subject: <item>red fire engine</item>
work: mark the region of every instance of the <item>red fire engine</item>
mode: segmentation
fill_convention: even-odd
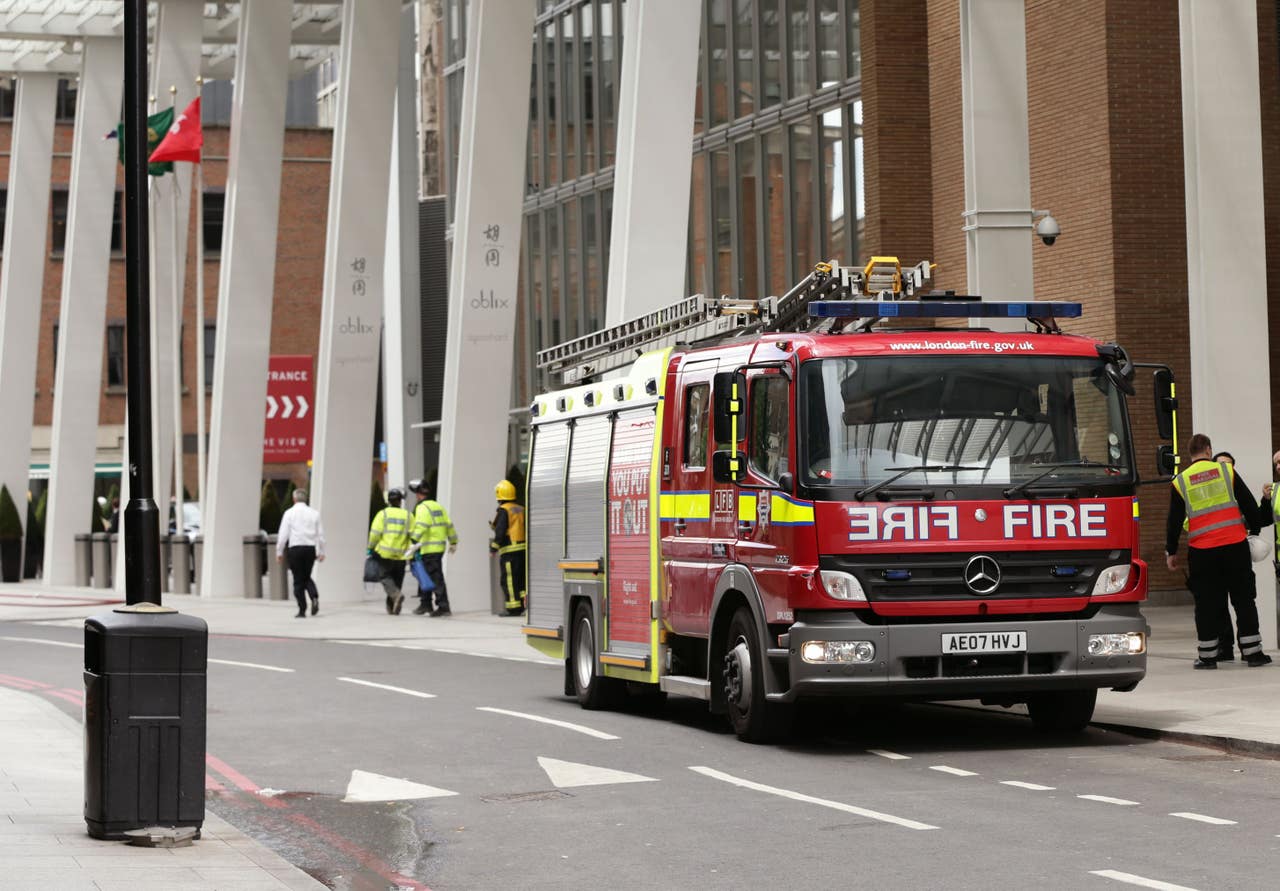
[[[1132,690],[1145,674],[1147,568],[1139,554],[1137,470],[1127,405],[1136,369],[1121,347],[1059,332],[1056,319],[1080,316],[1080,303],[998,303],[920,292],[931,271],[928,263],[903,271],[895,258],[875,258],[862,270],[823,264],[785,296],[756,301],[694,296],[650,315],[541,352],[540,365],[569,384],[534,401],[528,490],[528,611],[524,631],[530,645],[565,662],[565,691],[588,708],[605,707],[629,688],[701,697],[746,740],[761,741],[782,733],[797,699],[884,697],[1025,704],[1037,727],[1070,732],[1090,722],[1098,689]],[[1174,435],[1174,383],[1167,367],[1155,371],[1157,429],[1164,439]],[[1033,331],[919,327],[940,319],[1026,318]],[[1156,462],[1167,480],[1175,456],[1162,445]]]

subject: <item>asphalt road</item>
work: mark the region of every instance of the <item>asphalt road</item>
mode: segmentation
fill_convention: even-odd
[[[500,658],[382,645],[216,636],[210,642],[208,719],[209,808],[333,888],[771,888],[775,887],[936,888],[1273,888],[1280,846],[1280,763],[1091,729],[1065,742],[1044,738],[1021,715],[940,706],[807,713],[794,740],[782,746],[741,744],[701,703],[677,698],[615,712],[586,712],[564,696],[558,668]],[[72,693],[82,688],[78,627],[0,622],[0,675],[41,681],[69,694],[52,700],[79,718]]]

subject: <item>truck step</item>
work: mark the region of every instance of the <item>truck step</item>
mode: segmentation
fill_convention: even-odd
[[[659,678],[659,686],[662,691],[691,697],[707,701],[711,700],[711,686],[709,680],[687,676],[669,676]]]

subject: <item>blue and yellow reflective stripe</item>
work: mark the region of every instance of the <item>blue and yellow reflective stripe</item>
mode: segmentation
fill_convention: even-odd
[[[788,496],[777,494],[772,494],[770,503],[771,523],[778,525],[790,525],[797,526],[814,524],[814,507],[812,502],[799,501]]]
[[[710,517],[710,493],[706,491],[668,492],[660,494],[660,520],[665,521],[681,519],[688,521],[708,521]]]
[[[1137,520],[1140,516],[1139,503],[1138,498],[1134,497],[1133,500],[1132,513],[1133,519]]]

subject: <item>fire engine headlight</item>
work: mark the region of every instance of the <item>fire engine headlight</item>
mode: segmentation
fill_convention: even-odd
[[[1088,654],[1093,657],[1138,655],[1145,652],[1145,634],[1141,632],[1128,632],[1124,633],[1100,634],[1090,635],[1088,642]]]
[[[815,664],[864,664],[872,662],[875,657],[875,645],[869,641],[806,641],[801,648],[801,657],[804,662]]]
[[[1123,590],[1129,582],[1131,567],[1130,563],[1108,567],[1100,573],[1092,591],[1093,596],[1114,594]]]
[[[850,573],[839,571],[820,570],[820,574],[824,589],[828,595],[837,600],[867,602],[865,593],[859,581]]]

